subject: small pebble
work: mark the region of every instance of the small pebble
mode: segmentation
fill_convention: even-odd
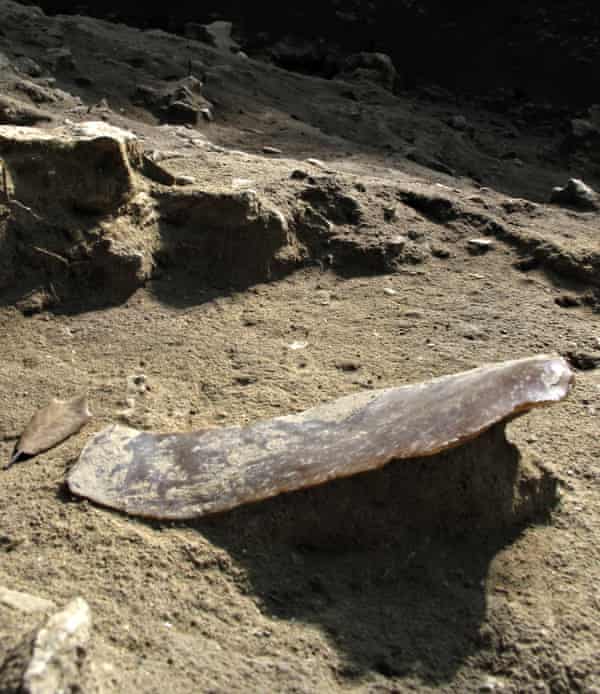
[[[236,189],[253,187],[254,182],[252,179],[244,178],[240,178],[234,177],[232,180],[232,188]]]
[[[304,349],[308,346],[308,342],[299,341],[295,341],[287,345],[288,349],[295,351]]]

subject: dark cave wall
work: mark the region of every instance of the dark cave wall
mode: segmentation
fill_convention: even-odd
[[[541,3],[528,0],[484,1],[460,0],[450,3],[439,0],[412,1],[364,0],[290,0],[284,3],[263,2],[245,3],[239,0],[205,1],[173,0],[167,5],[125,0],[95,0],[87,3],[64,0],[38,0],[37,4],[49,13],[72,12],[110,18],[144,27],[157,27],[181,32],[188,21],[204,23],[219,18],[233,20],[240,29],[249,50],[260,44],[271,43],[288,34],[314,41],[320,39],[323,45],[348,51],[382,51],[390,55],[408,86],[434,82],[454,90],[484,92],[504,87],[522,94],[524,98],[585,105],[595,102],[600,84],[600,13],[596,1],[580,0]]]

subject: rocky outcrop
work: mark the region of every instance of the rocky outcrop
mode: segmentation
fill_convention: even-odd
[[[130,164],[130,157],[135,151],[135,137],[130,133],[102,123],[89,122],[71,129],[44,130],[33,128],[6,126],[0,127],[0,156],[9,173],[12,186],[10,196],[34,210],[50,210],[59,207],[65,212],[71,211],[97,214],[110,213],[131,198],[134,191],[133,175]]]
[[[149,244],[143,242],[139,225],[127,224],[129,211],[140,214],[140,198],[135,204],[132,199],[138,188],[134,166],[139,166],[140,152],[136,139],[130,132],[99,122],[87,122],[53,130],[8,126],[0,127],[0,157],[5,175],[4,207],[0,214],[0,286],[20,285],[30,298],[23,305],[26,311],[42,310],[72,294],[76,286],[93,285],[96,296],[124,298],[146,281],[151,265]]]
[[[135,104],[146,107],[151,111],[164,123],[181,124],[196,124],[201,116],[206,120],[212,120],[212,112],[213,106],[202,94],[202,83],[196,76],[191,75],[180,80],[176,84],[161,88],[143,84],[138,85],[132,95],[132,100]]]

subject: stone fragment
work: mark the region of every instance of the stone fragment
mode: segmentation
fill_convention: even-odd
[[[470,253],[474,255],[479,255],[484,254],[493,249],[495,245],[494,241],[490,239],[482,238],[472,238],[467,241],[467,248]]]
[[[569,206],[585,210],[595,210],[600,208],[600,196],[591,188],[581,180],[573,178],[569,180],[564,187],[555,187],[552,192],[550,201],[557,204]]]
[[[306,162],[307,163],[318,168],[325,169],[327,168],[327,165],[323,161],[316,158],[308,158],[307,157]]]
[[[214,120],[214,116],[212,111],[209,107],[204,107],[199,109],[199,113],[200,113],[206,122],[211,122]]]
[[[23,677],[22,690],[24,694],[55,694],[80,691],[84,691],[82,684],[82,670],[91,629],[91,612],[87,603],[81,598],[76,598],[62,610],[51,616],[43,627],[36,634],[33,644],[33,652]]]
[[[137,85],[131,98],[134,104],[150,109],[159,119],[166,123],[177,125],[195,125],[200,115],[207,121],[213,120],[212,104],[202,96],[202,89],[203,83],[193,75],[189,75],[167,88],[160,89],[154,86],[142,84]]]
[[[505,691],[506,687],[503,681],[496,677],[488,676],[481,682],[479,686],[478,691],[484,693],[497,692],[501,692]]]
[[[71,492],[128,513],[163,519],[185,519],[220,512],[245,504],[383,467],[394,460],[429,457],[476,438],[493,426],[530,409],[562,400],[570,390],[574,375],[563,358],[544,355],[496,364],[418,384],[375,391],[359,392],[301,413],[250,425],[176,434],[156,434],[112,425],[91,439],[67,478]],[[354,361],[335,364],[340,370],[357,370],[361,364]],[[505,473],[498,471],[498,479]]]
[[[16,446],[10,464],[16,462],[20,457],[25,456],[29,457],[45,451],[57,445],[80,430],[92,417],[85,394],[66,401],[54,399],[47,405],[36,412],[27,425]]]

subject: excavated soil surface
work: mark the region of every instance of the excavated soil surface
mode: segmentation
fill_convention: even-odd
[[[43,128],[98,119],[135,132],[147,153],[161,152],[162,182],[136,169],[137,198],[101,216],[40,206],[33,217],[12,201],[0,204],[0,457],[7,461],[18,435],[33,413],[51,399],[89,391],[94,421],[65,444],[0,474],[0,584],[63,603],[80,594],[90,603],[95,624],[88,656],[95,681],[104,692],[330,692],[599,692],[600,631],[599,371],[578,371],[575,388],[565,402],[511,421],[506,432],[520,455],[557,482],[558,504],[512,528],[428,527],[394,538],[363,537],[354,545],[320,529],[317,543],[292,526],[303,522],[301,501],[282,529],[261,521],[261,507],[199,522],[161,523],[132,519],[77,499],[66,491],[65,476],[90,434],[115,421],[143,429],[173,431],[253,421],[301,410],[347,393],[422,380],[500,360],[553,352],[568,354],[580,365],[591,365],[600,348],[598,213],[548,205],[551,188],[579,176],[594,188],[597,163],[588,148],[577,149],[540,116],[515,128],[510,115],[489,114],[471,102],[440,102],[407,93],[397,97],[369,83],[352,84],[303,77],[161,32],[143,32],[80,17],[48,18],[38,11],[0,0],[1,92],[52,115]],[[207,80],[201,95],[211,103],[212,119],[187,127],[169,122],[134,98],[139,84],[166,91],[187,77],[190,67]],[[0,661],[35,621],[0,605]],[[469,129],[455,130],[445,121],[458,112],[468,117]],[[166,185],[169,176],[189,185]]]

